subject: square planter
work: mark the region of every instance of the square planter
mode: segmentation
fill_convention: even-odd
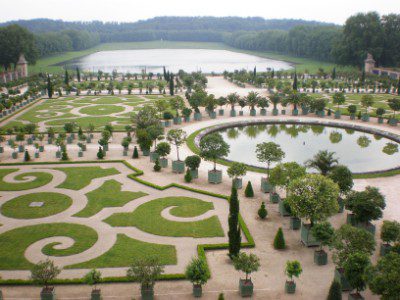
[[[322,117],[321,118],[325,117],[325,111],[317,111],[317,113],[316,113],[318,117]]]
[[[232,186],[233,186],[237,189],[242,189],[243,185],[242,182],[242,178],[234,178],[232,181]]]
[[[237,115],[235,110],[230,110],[230,117],[236,117],[236,115]]]
[[[40,154],[39,152],[35,152],[34,155],[35,158],[39,158]]]
[[[383,124],[384,120],[382,117],[378,117],[378,124]]]
[[[75,133],[71,133],[70,136],[72,139],[73,141],[75,138]]]
[[[166,127],[170,127],[171,126],[171,122],[169,120],[165,120],[164,122],[164,126]]]
[[[211,119],[216,119],[217,115],[216,112],[213,111],[212,113],[211,111],[209,115]]]
[[[108,151],[109,149],[109,144],[105,144],[103,147],[104,152],[105,151]]]
[[[202,116],[201,113],[194,113],[194,120],[197,121],[201,121],[202,120]]]
[[[33,140],[31,137],[27,139],[27,141],[28,145],[32,145],[33,144]]]
[[[354,219],[354,215],[350,213],[348,213],[346,217],[346,224],[350,224],[350,225],[354,226],[356,223]]]
[[[56,158],[61,158],[61,151],[56,151]]]
[[[273,188],[272,184],[269,183],[268,178],[262,178],[261,181],[261,191],[265,193],[267,193],[271,192]]]
[[[334,275],[334,280],[340,282],[342,289],[342,291],[348,291],[352,290],[352,288],[348,282],[344,275],[344,271],[343,269],[339,269],[335,268]]]
[[[240,279],[239,282],[239,291],[241,296],[244,297],[250,297],[254,294],[253,293],[254,286],[251,280]]]
[[[202,297],[202,286],[200,285],[193,285],[193,296],[197,298]]]
[[[314,263],[317,265],[326,265],[328,260],[328,256],[326,252],[323,250],[315,250],[314,253]]]
[[[174,125],[180,125],[182,122],[182,117],[178,116],[180,117],[174,117],[173,120]]]
[[[143,149],[142,151],[142,155],[145,156],[149,156],[150,154],[150,150],[146,149]]]
[[[39,147],[39,152],[44,152],[44,146],[42,145],[40,146]]]
[[[311,225],[302,223],[301,226],[301,241],[305,246],[309,247],[320,246],[320,244],[311,233]]]
[[[7,142],[7,143],[10,147],[12,145],[14,141],[11,139],[10,138]]]
[[[361,294],[356,292],[357,293],[350,293],[348,296],[348,300],[363,300],[365,299]]]
[[[224,114],[224,109],[219,109],[218,111],[218,115],[221,116],[225,115]]]
[[[49,287],[48,289],[44,288],[42,289],[40,294],[41,300],[54,300],[56,299],[56,295],[55,292],[54,287]]]
[[[291,216],[290,219],[290,227],[292,230],[296,230],[300,229],[301,225],[301,220],[297,217]]]
[[[188,117],[184,117],[184,121],[186,122],[190,122],[191,119],[189,115]]]
[[[369,232],[373,235],[375,235],[376,230],[376,226],[369,222],[367,224],[365,223],[357,223],[356,222],[355,227],[367,230]]]
[[[381,244],[380,249],[380,254],[381,256],[385,256],[387,254],[391,251],[392,247],[390,244]]]
[[[0,153],[4,153],[4,147],[0,146]]]
[[[52,144],[53,143],[53,139],[52,138],[48,138],[48,144]]]
[[[18,155],[18,153],[17,152],[13,152],[12,154],[12,158],[15,159],[17,159]]]
[[[362,121],[364,122],[368,122],[370,118],[369,114],[363,114],[362,117]]]
[[[302,110],[302,115],[308,115],[309,112],[309,108],[307,107],[303,107]]]
[[[250,116],[256,116],[256,110],[255,109],[251,109],[250,112]]]
[[[339,196],[337,200],[339,208],[338,213],[342,213],[344,210],[344,200],[340,197]]]
[[[288,294],[294,294],[296,290],[296,283],[293,281],[286,281],[285,284],[285,292]]]
[[[279,212],[283,217],[290,216],[290,212],[286,209],[286,207],[284,199],[280,201],[279,202]]]
[[[154,298],[154,289],[152,288],[141,288],[141,292],[142,300],[153,300]]]
[[[355,120],[356,119],[356,115],[354,114],[350,114],[350,118],[351,120]]]
[[[278,203],[279,203],[280,199],[279,193],[278,195],[276,192],[271,192],[269,195],[270,202],[275,204]]]
[[[168,159],[166,158],[160,158],[159,161],[162,168],[167,168],[168,166]]]
[[[272,110],[272,112],[273,116],[277,116],[279,114],[279,110],[275,108]]]
[[[197,179],[198,177],[198,169],[194,169],[196,170],[190,170],[190,172],[192,179]]]
[[[181,174],[185,172],[185,165],[184,161],[173,161],[172,164],[172,168],[174,173],[178,173]]]
[[[334,116],[335,119],[341,119],[341,112],[339,111],[335,111]]]
[[[92,290],[91,295],[91,300],[100,300],[102,299],[101,294],[101,290],[99,289],[95,289],[97,290]]]
[[[222,171],[220,170],[212,170],[208,171],[208,181],[209,183],[218,184],[222,182]]]
[[[265,109],[261,109],[260,112],[261,117],[262,116],[266,116],[267,114],[267,110]]]
[[[393,126],[397,126],[398,122],[399,121],[395,118],[389,118],[388,123],[389,125]]]
[[[78,152],[78,157],[83,157],[83,152],[81,151]]]
[[[25,147],[23,145],[19,145],[18,147],[18,151],[19,153],[23,153],[25,151]]]
[[[298,116],[298,112],[299,114],[298,109],[293,109],[292,112],[292,116]]]
[[[159,154],[155,152],[150,152],[150,161],[153,162],[155,162],[158,158],[159,160]]]
[[[244,114],[244,112],[243,111],[239,111],[239,116],[243,116]]]

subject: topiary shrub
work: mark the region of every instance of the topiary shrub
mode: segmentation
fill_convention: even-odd
[[[251,182],[252,181],[249,181],[246,187],[245,192],[245,196],[249,198],[250,198],[254,197],[254,193],[253,188]]]
[[[260,209],[258,211],[258,215],[261,219],[265,219],[267,217],[268,213],[268,212],[265,207],[265,202],[262,202]]]
[[[281,250],[286,248],[286,245],[283,233],[282,228],[280,227],[277,232],[274,239],[274,249]]]
[[[62,152],[61,160],[64,161],[68,161],[69,159],[66,149],[65,148]]]
[[[328,295],[327,300],[342,300],[342,288],[340,282],[336,281],[338,280],[333,280],[329,290],[329,294]]]
[[[102,147],[99,147],[99,149],[97,153],[97,158],[99,159],[103,159],[104,157],[104,153]]]
[[[25,149],[24,160],[26,162],[30,161],[30,155],[28,151],[26,150]]]
[[[191,173],[189,168],[187,168],[184,178],[185,182],[188,183],[192,182],[192,178]]]
[[[218,297],[218,300],[225,300],[224,295],[223,293],[220,293]]]
[[[153,168],[155,172],[160,172],[161,168],[160,162],[158,158],[157,158],[155,162],[155,164]]]
[[[133,153],[132,158],[135,159],[139,158],[139,155],[138,150],[136,145],[134,148],[134,149]]]

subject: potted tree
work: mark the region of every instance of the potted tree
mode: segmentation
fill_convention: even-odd
[[[352,104],[348,106],[347,109],[350,115],[350,119],[353,120],[355,120],[356,116],[357,108],[357,106],[353,104]]]
[[[93,288],[91,292],[91,300],[101,300],[101,290],[99,289],[97,289],[97,284],[101,282],[102,278],[101,277],[101,272],[95,269],[93,269],[85,275],[84,279],[85,283],[91,286],[93,286]]]
[[[171,112],[167,111],[166,110],[163,114],[164,124],[165,127],[170,127],[171,125],[171,119],[173,119],[174,118]]]
[[[129,146],[130,142],[128,138],[125,137],[125,139],[124,137],[121,143],[122,148],[123,146],[123,156],[127,156],[128,154]]]
[[[329,171],[328,176],[331,179],[336,183],[337,183],[340,191],[339,194],[338,200],[339,208],[339,213],[343,212],[344,208],[344,202],[348,194],[351,190],[354,184],[353,179],[353,175],[351,171],[346,166],[342,165],[336,165]]]
[[[388,123],[392,126],[397,126],[398,121],[396,117],[396,112],[400,110],[400,99],[398,98],[391,98],[393,99],[389,99],[388,102],[389,107],[393,110],[393,116],[389,118]]]
[[[351,290],[351,286],[344,272],[344,265],[348,258],[350,254],[358,252],[363,252],[371,256],[375,249],[375,243],[374,236],[366,230],[358,228],[345,224],[335,231],[330,247],[332,251],[332,255],[333,261],[336,266],[334,275],[336,280],[340,282],[342,287],[342,291],[347,291]]]
[[[269,102],[268,99],[264,97],[260,97],[259,102],[258,100],[258,105],[261,109],[260,112],[261,116],[266,116],[267,114],[267,110],[265,109],[269,106]]]
[[[292,261],[287,261],[286,264],[285,273],[289,278],[289,280],[286,280],[285,285],[285,292],[289,294],[294,294],[296,290],[296,284],[294,280],[293,281],[293,276],[297,278],[299,277],[302,272],[302,268],[300,262],[296,260]]]
[[[361,99],[361,106],[365,108],[365,111],[363,115],[362,116],[362,121],[367,122],[368,122],[370,117],[368,112],[368,108],[372,106],[374,102],[372,95],[366,94],[368,95],[363,95]]]
[[[233,258],[233,263],[236,270],[241,271],[245,273],[245,279],[239,279],[239,292],[242,297],[251,297],[253,294],[254,285],[249,277],[250,274],[259,270],[260,264],[259,258],[253,254],[247,254],[241,251],[238,255]]]
[[[182,109],[182,114],[184,117],[184,121],[186,122],[190,122],[190,117],[192,113],[192,110],[190,108],[186,107]]]
[[[246,175],[247,171],[247,167],[245,164],[236,162],[233,162],[229,168],[227,170],[228,175],[231,179],[232,177],[232,186],[233,186],[237,189],[241,189],[242,187],[242,178],[239,178]]]
[[[53,261],[46,259],[45,261],[41,261],[34,265],[31,271],[31,278],[34,282],[43,286],[40,296],[41,296],[41,300],[55,300],[56,298],[55,290],[53,286],[49,286],[49,283],[53,280],[59,275],[61,271],[58,267],[54,265]]]
[[[327,253],[324,251],[323,246],[329,246],[333,238],[334,230],[332,226],[329,222],[325,221],[325,222],[318,223],[313,226],[311,230],[311,233],[320,244],[320,245],[319,249],[315,250],[314,253],[314,262],[318,265],[326,265],[328,260]]]
[[[258,161],[267,163],[267,177],[261,179],[261,189],[263,193],[271,192],[273,188],[269,181],[270,165],[271,163],[280,161],[285,157],[285,153],[281,149],[279,145],[273,142],[264,142],[256,145],[256,153]]]
[[[185,165],[184,161],[181,161],[179,155],[179,147],[185,143],[186,139],[186,132],[181,129],[173,129],[169,131],[167,135],[167,139],[171,144],[176,146],[177,158],[177,160],[172,162],[172,166],[173,172],[178,173],[184,173],[185,169]]]
[[[360,227],[369,231],[373,234],[375,233],[375,226],[369,221],[381,219],[383,212],[382,212],[386,205],[385,202],[385,197],[380,193],[378,188],[367,186],[364,191],[352,191],[348,196],[346,200],[346,209],[350,210],[353,213],[347,217],[348,223],[357,227]]]
[[[155,150],[157,145],[157,140],[159,140],[163,139],[164,128],[158,123],[159,124],[154,124],[149,126],[145,129],[147,132],[150,139],[152,140],[152,144],[154,145],[154,150],[150,152],[150,160],[151,162],[155,162],[159,157],[159,156]]]
[[[371,291],[375,294],[382,296],[382,299],[396,299],[400,294],[400,287],[398,283],[400,282],[400,255],[394,252],[391,252],[386,255],[378,260],[377,265],[372,268],[371,273],[372,275],[369,281],[369,287]]]
[[[136,134],[137,142],[141,150],[142,150],[143,156],[149,156],[150,154],[150,148],[153,142],[147,130],[143,129],[138,129],[136,132]]]
[[[219,112],[218,110],[218,115],[221,116],[225,115],[224,114],[224,111],[223,106],[226,105],[227,101],[227,98],[223,97],[219,97],[217,100],[218,104],[220,107]]]
[[[159,157],[159,162],[162,168],[166,168],[168,165],[168,159],[165,157],[170,154],[171,150],[171,145],[166,142],[162,142],[158,144],[155,151],[160,158]]]
[[[243,109],[246,105],[246,103],[245,99],[241,98],[238,100],[238,103],[241,108],[241,110],[239,112],[239,116],[243,116],[244,114]]]
[[[24,147],[23,143],[25,140],[25,135],[23,131],[22,130],[16,134],[16,141],[19,142],[18,151],[20,153],[26,152],[25,151],[25,145]]]
[[[194,118],[196,121],[200,121],[202,118],[201,111],[200,113],[199,107],[203,106],[204,105],[207,94],[204,90],[200,88],[196,88],[196,89],[188,99],[188,101],[191,107],[193,108],[194,112]]]
[[[185,104],[182,98],[183,97],[177,96],[175,97],[174,97],[169,100],[169,104],[172,109],[175,110],[175,115],[173,119],[173,123],[176,125],[178,125],[182,123],[182,118],[179,114],[179,111],[183,109],[185,106]]]
[[[361,252],[356,252],[351,254],[350,254],[344,264],[344,273],[351,287],[357,291],[354,293],[350,292],[348,299],[351,300],[361,300],[365,298],[359,293],[366,289],[368,274],[371,264],[368,254]]]
[[[202,295],[202,285],[203,285],[207,282],[210,277],[210,274],[209,269],[205,260],[201,258],[193,258],[189,264],[186,268],[185,273],[186,278],[190,280],[192,282],[193,286],[193,296],[196,297],[201,297]]]
[[[230,113],[230,117],[236,117],[235,103],[236,105],[241,97],[236,93],[232,93],[227,96],[227,101],[231,107]]]
[[[138,281],[141,286],[141,295],[143,300],[154,300],[154,286],[156,281],[164,271],[164,267],[160,265],[158,259],[154,257],[146,257],[146,258],[134,261],[134,262],[127,271],[127,277],[133,281]]]
[[[380,236],[383,243],[380,247],[380,255],[383,256],[390,252],[393,246],[391,245],[395,242],[400,242],[400,223],[396,221],[392,221],[384,220],[381,228],[381,232]]]
[[[337,200],[339,193],[339,189],[336,183],[335,183],[330,179],[318,174],[308,174],[300,178],[293,180],[290,184],[288,189],[289,191],[287,200],[293,214],[299,217],[309,221],[309,223],[302,223],[301,228],[301,242],[308,247],[311,246],[317,246],[320,244],[311,233],[311,230],[315,222],[323,221],[338,211],[338,205]]]
[[[277,93],[274,93],[271,97],[270,95],[270,100],[273,104],[273,108],[272,112],[273,116],[277,116],[279,113],[279,109],[278,111],[277,106],[281,101],[282,97]]]
[[[314,108],[317,115],[318,116],[322,118],[325,116],[325,110],[326,104],[327,104],[325,99],[321,98],[317,98],[319,99],[315,99],[313,103],[313,108]]]
[[[191,156],[187,156],[185,159],[185,164],[187,168],[189,168],[192,180],[198,178],[198,169],[201,162],[201,158],[197,155],[193,155]]]
[[[334,115],[335,119],[340,119],[341,117],[340,105],[342,105],[344,104],[346,100],[345,96],[343,92],[337,92],[333,94],[332,99],[333,103],[337,105],[337,110],[336,110]]]
[[[212,133],[207,135],[202,138],[199,145],[200,149],[200,157],[204,158],[204,159],[209,161],[213,161],[214,165],[213,170],[208,171],[208,182],[217,184],[222,182],[222,171],[216,169],[216,160],[225,157],[229,152],[229,145],[223,140],[222,136],[218,133]]]
[[[250,116],[256,116],[256,111],[255,106],[258,105],[260,98],[260,97],[257,92],[252,91],[250,92],[249,92],[246,98],[246,102],[247,104],[250,108]]]
[[[204,105],[205,105],[206,110],[208,113],[211,119],[215,119],[217,115],[215,111],[215,109],[218,103],[218,102],[217,98],[216,100],[213,94],[209,94],[205,99]]]
[[[384,118],[383,120],[383,116],[386,112],[386,110],[384,108],[380,107],[376,109],[376,114],[378,118],[378,122],[379,124],[383,124]]]

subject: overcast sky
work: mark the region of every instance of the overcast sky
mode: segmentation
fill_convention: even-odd
[[[348,17],[358,12],[376,11],[381,14],[400,13],[400,0],[277,0],[248,0],[242,1],[234,0],[115,0],[0,0],[0,22],[19,19],[45,18],[69,20],[82,20],[86,21],[93,20],[128,22],[159,16],[258,16],[266,18],[289,18],[324,21],[339,24],[343,24]]]

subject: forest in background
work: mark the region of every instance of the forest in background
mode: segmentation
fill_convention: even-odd
[[[160,17],[132,23],[102,22],[98,21],[86,22],[66,22],[61,20],[39,19],[14,21],[0,24],[0,65],[6,68],[16,63],[21,52],[26,53],[27,60],[32,63],[38,58],[69,51],[79,51],[91,48],[101,43],[150,41],[159,40],[197,42],[221,42],[235,48],[262,52],[266,51],[346,65],[362,66],[367,53],[371,53],[379,65],[396,67],[400,67],[400,15],[380,16],[376,13],[372,12],[365,14],[358,14],[347,19],[344,27],[322,22],[286,19],[277,20],[266,20],[262,18],[219,17]]]

